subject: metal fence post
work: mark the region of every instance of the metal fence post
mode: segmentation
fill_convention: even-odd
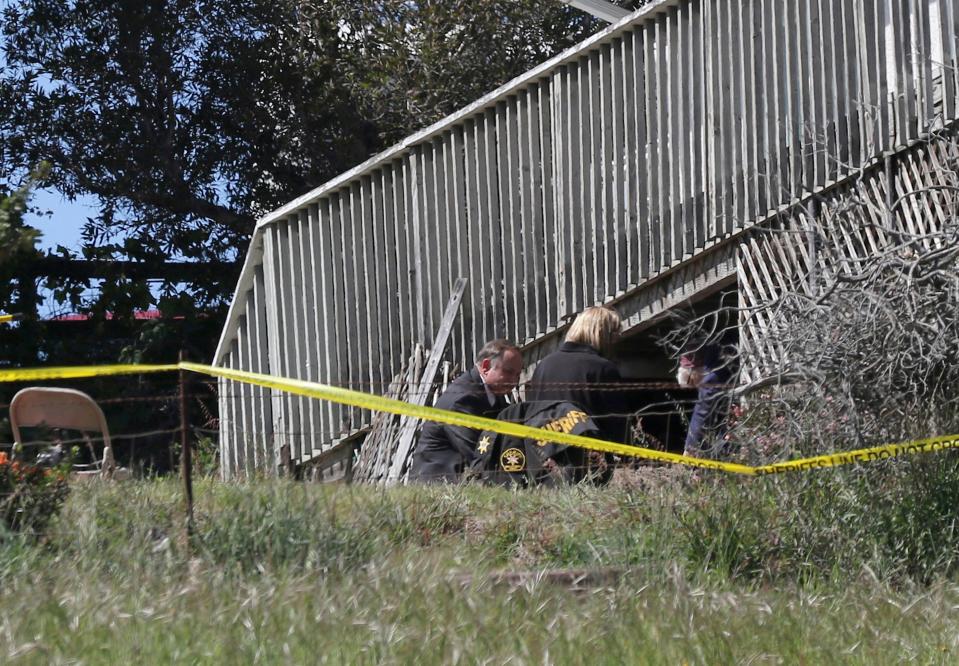
[[[181,455],[181,470],[184,486],[186,517],[186,533],[188,537],[192,536],[194,524],[192,476],[192,463],[191,448],[188,433],[187,372],[180,368],[179,376],[180,435]],[[185,353],[181,350],[179,357],[180,363],[186,360]]]

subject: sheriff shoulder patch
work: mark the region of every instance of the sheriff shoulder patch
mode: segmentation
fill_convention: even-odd
[[[525,470],[526,462],[525,454],[520,449],[514,448],[509,448],[502,452],[500,459],[502,469],[507,472],[519,472]]]

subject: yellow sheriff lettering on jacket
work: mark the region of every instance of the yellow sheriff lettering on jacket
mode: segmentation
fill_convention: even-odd
[[[588,417],[586,413],[576,410],[570,410],[566,415],[546,424],[542,426],[542,429],[554,432],[570,433],[576,425],[585,422]],[[549,440],[539,440],[535,443],[541,447],[547,444]]]

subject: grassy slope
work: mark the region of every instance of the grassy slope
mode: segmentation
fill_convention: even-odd
[[[0,547],[5,562],[0,589],[0,660],[26,663],[194,662],[508,663],[795,663],[893,663],[909,657],[932,663],[953,663],[959,655],[959,623],[953,611],[959,600],[954,580],[951,487],[959,488],[953,462],[943,459],[928,467],[871,469],[875,472],[742,482],[679,476],[643,487],[519,492],[489,489],[328,487],[263,481],[243,486],[204,482],[198,486],[197,529],[191,553],[181,545],[178,488],[170,480],[78,487],[43,545],[6,538]],[[568,566],[617,573],[604,582],[575,590],[543,579],[542,572]],[[517,583],[490,574],[532,571]],[[921,554],[907,542],[925,543]]]

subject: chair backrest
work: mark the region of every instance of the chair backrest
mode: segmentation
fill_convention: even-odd
[[[42,387],[31,387],[20,390],[13,398],[10,405],[10,422],[15,442],[22,445],[20,428],[41,426],[99,433],[104,442],[104,468],[113,463],[113,459],[109,431],[103,411],[89,395],[74,389]]]

